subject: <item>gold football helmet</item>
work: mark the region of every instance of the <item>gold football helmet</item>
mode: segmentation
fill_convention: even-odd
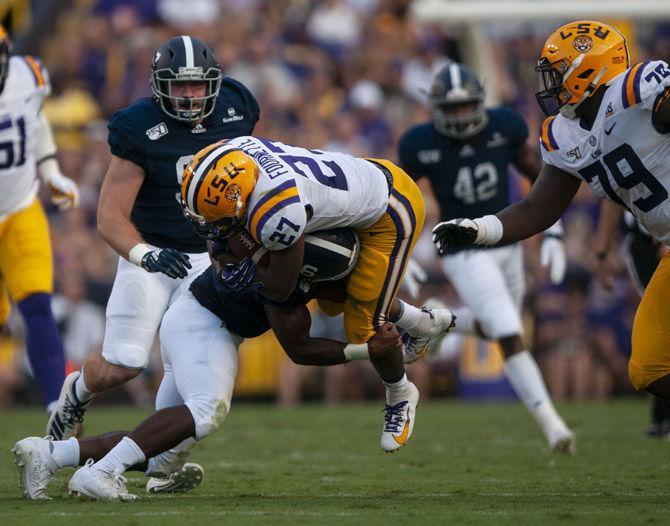
[[[245,226],[248,200],[257,182],[259,170],[255,160],[238,148],[227,144],[227,141],[221,141],[205,148],[198,152],[184,170],[181,188],[181,203],[184,214],[193,224],[199,235],[208,239],[220,239],[228,237],[237,230]]]
[[[9,36],[4,27],[0,23],[0,94],[4,89],[5,83],[8,75],[10,50],[10,41]]]
[[[578,106],[585,100],[599,87],[606,84],[620,74],[626,71],[629,65],[629,55],[625,38],[616,28],[600,22],[581,20],[564,25],[553,32],[544,44],[536,70],[539,74],[540,88],[536,95],[539,104],[546,115],[552,115],[560,111],[565,117],[573,119]]]

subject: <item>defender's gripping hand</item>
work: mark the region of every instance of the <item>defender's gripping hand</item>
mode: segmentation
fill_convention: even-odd
[[[230,289],[238,292],[244,289],[249,288],[256,289],[262,287],[262,283],[251,283],[256,274],[257,268],[255,264],[250,257],[242,259],[238,264],[227,264],[219,274],[219,278],[226,287]]]
[[[371,338],[367,341],[369,356],[371,358],[377,358],[389,355],[395,352],[400,354],[402,351],[402,341],[394,323],[389,322],[385,322]]]
[[[448,249],[453,248],[468,247],[476,242],[478,235],[478,226],[474,221],[469,219],[459,218],[439,223],[432,229],[432,241],[436,246],[439,254],[444,255]]]
[[[188,274],[188,269],[192,268],[188,255],[182,253],[172,248],[164,248],[164,249],[146,252],[141,260],[141,265],[147,272],[160,272],[174,279],[179,278],[185,278]]]

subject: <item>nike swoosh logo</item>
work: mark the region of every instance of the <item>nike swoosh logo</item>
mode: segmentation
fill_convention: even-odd
[[[612,124],[612,125],[609,129],[605,129],[605,133],[606,135],[610,135],[610,134],[617,123],[616,122]]]
[[[392,437],[396,443],[402,446],[404,446],[408,438],[410,425],[410,420],[409,417],[402,432],[400,435],[392,435]]]

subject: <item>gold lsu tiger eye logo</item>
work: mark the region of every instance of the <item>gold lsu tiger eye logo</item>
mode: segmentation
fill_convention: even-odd
[[[581,53],[585,53],[589,51],[593,46],[593,41],[591,37],[586,35],[578,35],[573,41],[573,46],[577,51]]]
[[[224,196],[226,200],[233,202],[237,201],[241,194],[241,187],[237,184],[230,184],[225,190]]]

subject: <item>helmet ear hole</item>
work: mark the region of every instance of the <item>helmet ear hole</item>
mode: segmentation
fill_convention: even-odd
[[[594,70],[593,69],[589,69],[583,72],[584,73],[579,74],[577,78],[582,79],[588,79],[594,72]]]

